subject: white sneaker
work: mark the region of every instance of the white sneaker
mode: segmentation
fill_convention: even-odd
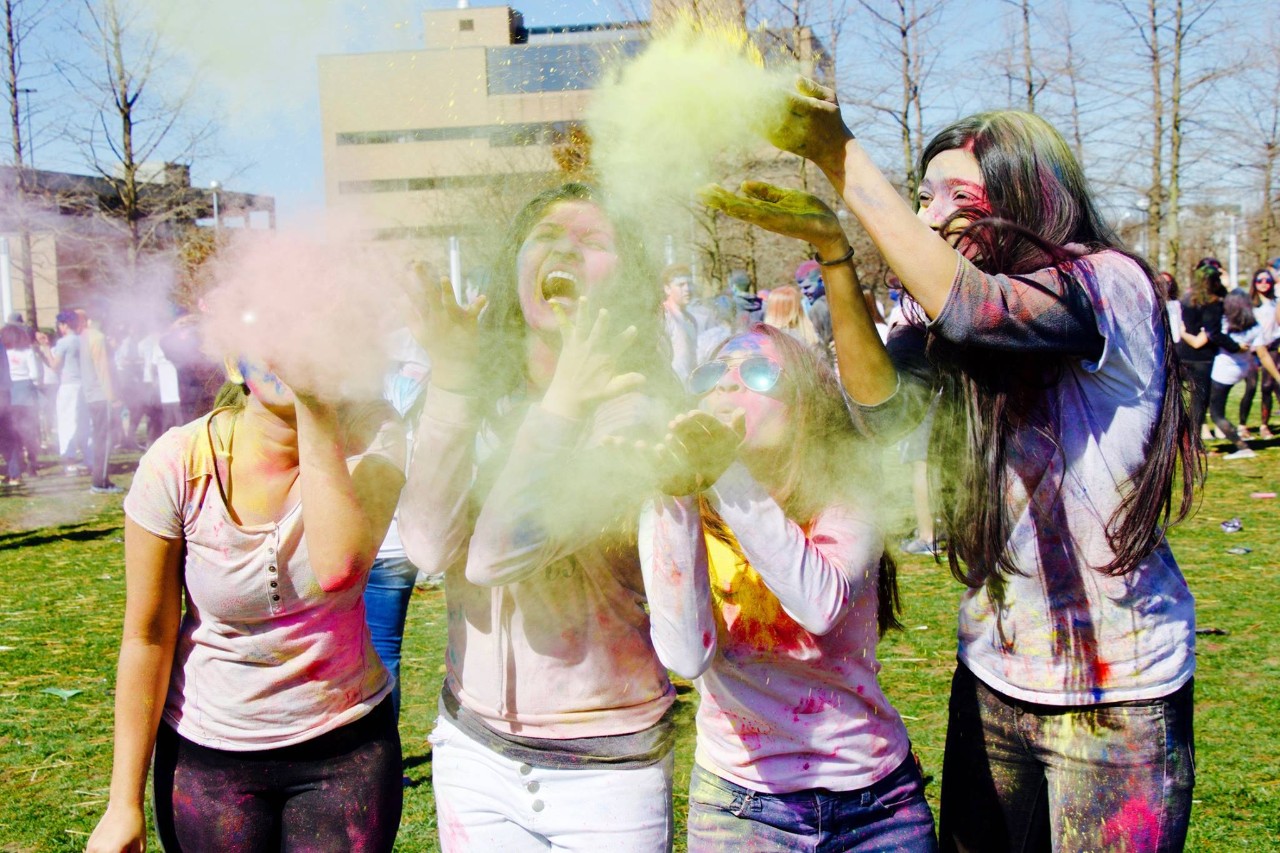
[[[1229,454],[1224,455],[1223,459],[1227,460],[1231,460],[1255,458],[1257,455],[1252,449],[1244,448]]]

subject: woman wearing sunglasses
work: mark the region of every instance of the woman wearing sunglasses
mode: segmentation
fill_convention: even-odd
[[[1164,304],[1166,294],[1145,262],[1126,250],[1099,213],[1081,168],[1061,134],[1036,115],[1012,111],[976,114],[943,128],[923,149],[913,205],[883,176],[845,125],[833,92],[805,81],[772,141],[820,166],[922,312],[920,322],[897,327],[883,345],[854,290],[850,247],[837,218],[811,196],[752,183],[740,195],[714,188],[705,196],[716,208],[811,243],[832,271],[827,284],[842,382],[865,429],[891,438],[919,420],[934,387],[943,391],[932,439],[938,505],[947,523],[951,572],[963,583],[941,792],[940,837],[942,849],[1181,850],[1187,833],[1194,779],[1193,744],[1194,601],[1165,539],[1165,527],[1193,507],[1204,464],[1184,402]]]
[[[421,338],[433,367],[399,516],[404,545],[413,563],[430,574],[443,574],[448,612],[447,667],[433,743],[433,785],[443,851],[669,850],[672,830],[671,798],[674,691],[652,648],[635,537],[636,517],[653,479],[629,477],[614,461],[623,454],[603,447],[606,436],[659,436],[667,415],[650,416],[654,401],[637,389],[656,394],[664,376],[675,386],[667,354],[658,347],[662,331],[656,279],[634,240],[605,214],[594,189],[570,183],[533,198],[517,216],[487,294],[487,307],[459,308],[446,282],[420,298]],[[612,324],[602,306],[634,325]]]
[[[903,722],[876,684],[878,634],[896,624],[896,582],[866,485],[874,480],[859,453],[854,430],[833,372],[817,351],[762,323],[728,341],[690,376],[689,388],[699,398],[697,409],[675,419],[654,456],[667,493],[645,509],[639,542],[652,616],[654,646],[666,666],[695,681],[699,694],[696,758],[689,798],[688,842],[691,852],[749,849],[930,850],[935,848],[933,821]]]
[[[1280,341],[1280,325],[1275,294],[1275,277],[1271,269],[1263,267],[1255,271],[1249,291],[1249,295],[1257,322],[1262,328],[1261,338],[1273,360],[1280,354],[1276,346]],[[1264,439],[1274,438],[1269,426],[1273,398],[1277,392],[1277,384],[1269,372],[1262,371],[1260,359],[1254,359],[1244,379],[1245,385],[1239,404],[1239,433],[1241,438],[1249,438],[1245,425],[1248,420],[1256,390],[1260,380],[1262,391],[1259,436]]]

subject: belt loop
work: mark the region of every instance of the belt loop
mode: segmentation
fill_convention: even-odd
[[[749,791],[733,811],[734,816],[740,818],[744,817],[753,800],[755,793]]]

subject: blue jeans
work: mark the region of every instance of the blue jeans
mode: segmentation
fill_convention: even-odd
[[[808,851],[814,853],[901,851],[930,853],[937,850],[932,814],[924,796],[924,784],[912,755],[887,777],[864,789],[842,792],[817,789],[785,794],[767,794],[743,788],[694,765],[689,796],[688,845],[689,853],[717,853],[733,851]]]
[[[943,774],[940,822],[942,850],[1019,851],[1181,851],[1186,840],[1194,781],[1193,683],[1159,699],[1075,707],[1046,706],[1023,702],[991,690],[960,664],[953,678]]]
[[[401,650],[407,613],[417,569],[405,558],[393,559],[378,558],[372,564],[364,596],[366,615],[373,644],[382,662],[396,680],[392,695],[393,706],[397,720],[399,716],[401,694],[399,679]]]

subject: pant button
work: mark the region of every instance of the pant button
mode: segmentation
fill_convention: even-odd
[[[535,793],[539,790],[540,786],[539,782],[535,780],[530,782],[526,785],[526,788],[529,793]]]
[[[539,812],[543,811],[545,807],[544,803],[540,800],[534,800],[531,807],[534,812]]]
[[[519,765],[519,773],[522,775],[526,775],[530,774],[532,770],[532,766],[526,763]]]

